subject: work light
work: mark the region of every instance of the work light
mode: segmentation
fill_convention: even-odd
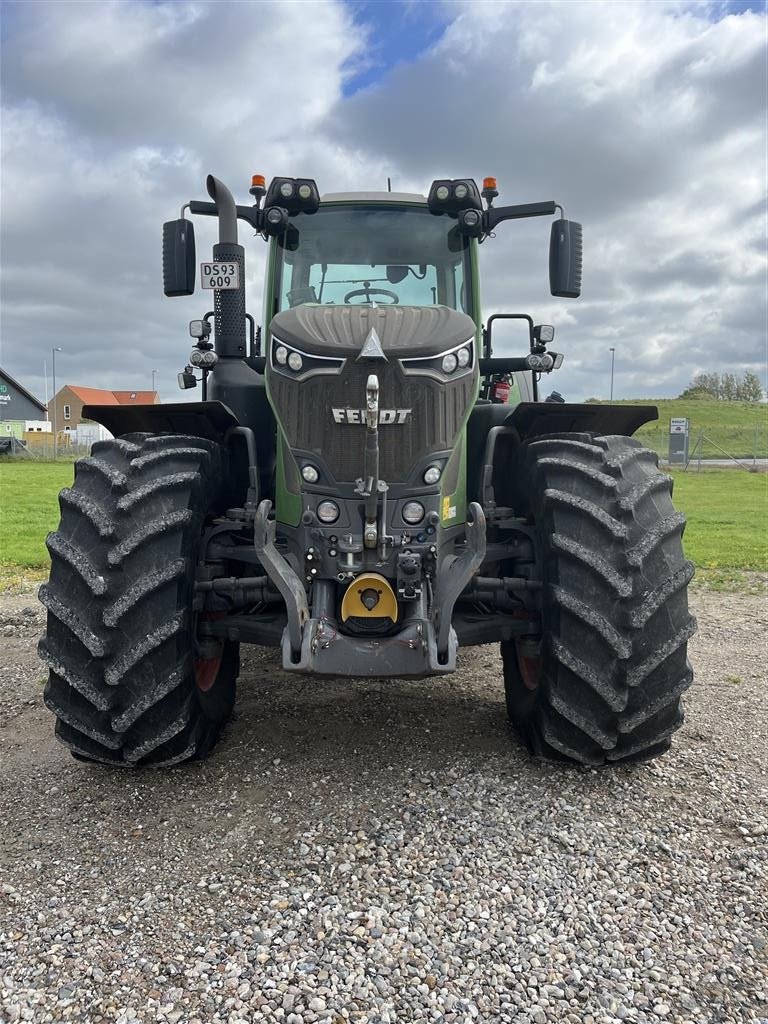
[[[425,514],[424,506],[418,501],[408,501],[403,507],[402,512],[402,519],[410,525],[416,525],[421,522]]]
[[[448,213],[456,216],[460,210],[471,209],[476,210],[478,214],[482,214],[482,204],[480,194],[477,185],[473,179],[463,179],[459,180],[435,180],[430,187],[428,198],[428,209],[434,214]]]
[[[329,500],[321,501],[317,508],[317,515],[321,522],[328,524],[334,523],[338,518],[340,513],[339,506],[333,501]]]
[[[285,208],[290,216],[301,212],[313,214],[319,207],[320,199],[318,189],[314,179],[299,179],[280,177],[274,177],[271,182],[266,194],[264,207],[266,211],[275,206]]]

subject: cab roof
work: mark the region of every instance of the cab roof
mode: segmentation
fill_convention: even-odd
[[[422,194],[379,191],[364,191],[360,192],[328,193],[321,196],[321,203],[346,202],[389,202],[419,205],[426,205],[427,201],[426,197]]]

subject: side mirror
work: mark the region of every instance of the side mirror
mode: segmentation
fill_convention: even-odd
[[[389,283],[396,284],[404,280],[408,274],[408,266],[388,265],[386,269],[386,276]]]
[[[560,219],[553,222],[551,230],[549,260],[550,289],[552,296],[578,298],[581,293],[582,261],[582,227],[580,223]]]
[[[163,226],[163,276],[164,294],[169,297],[194,294],[195,286],[196,256],[194,226],[191,221],[182,218],[177,220],[166,222]]]

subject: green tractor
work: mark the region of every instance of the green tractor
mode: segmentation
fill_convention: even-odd
[[[695,627],[686,601],[693,569],[682,553],[683,517],[672,508],[670,480],[631,434],[658,414],[654,407],[574,404],[539,397],[540,381],[563,361],[550,347],[555,331],[523,314],[495,314],[482,324],[477,250],[505,220],[551,216],[549,270],[552,295],[577,298],[581,288],[581,230],[554,201],[498,207],[495,180],[436,180],[427,195],[369,192],[320,195],[313,179],[255,178],[251,205],[239,206],[219,179],[207,178],[210,201],[191,201],[163,229],[164,294],[192,295],[197,277],[193,223],[184,214],[218,217],[219,241],[200,270],[203,287],[213,291],[213,309],[189,327],[196,344],[179,381],[184,390],[202,384],[202,401],[144,407],[86,407],[82,413],[113,433],[76,465],[74,485],[60,492],[61,526],[46,539],[52,562],[50,581],[39,590],[49,618],[39,651],[50,672],[45,694],[60,739],[78,758],[124,766],[170,765],[207,754],[233,710],[241,643],[278,647],[284,670],[317,676],[418,677],[453,674],[460,646],[500,642],[508,716],[533,753],[589,766],[649,759],[665,751],[682,720],[681,697],[693,679],[685,650]],[[245,310],[245,250],[238,242],[238,219],[269,243],[261,327]],[[517,319],[527,332],[525,350],[511,358],[492,355],[493,326],[503,317]]]

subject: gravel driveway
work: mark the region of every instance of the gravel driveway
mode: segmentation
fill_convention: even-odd
[[[423,682],[328,683],[285,676],[271,651],[246,650],[236,719],[208,762],[162,772],[121,773],[76,762],[52,738],[52,718],[42,705],[42,670],[34,651],[43,616],[32,596],[0,599],[0,1021],[199,1022],[456,1022],[487,1021],[585,1024],[768,1021],[768,716],[766,684],[766,603],[763,598],[694,592],[700,628],[692,654],[698,678],[687,699],[687,721],[670,754],[654,764],[613,770],[577,770],[532,761],[508,731],[504,718],[497,651],[489,647],[466,653],[456,677]]]

